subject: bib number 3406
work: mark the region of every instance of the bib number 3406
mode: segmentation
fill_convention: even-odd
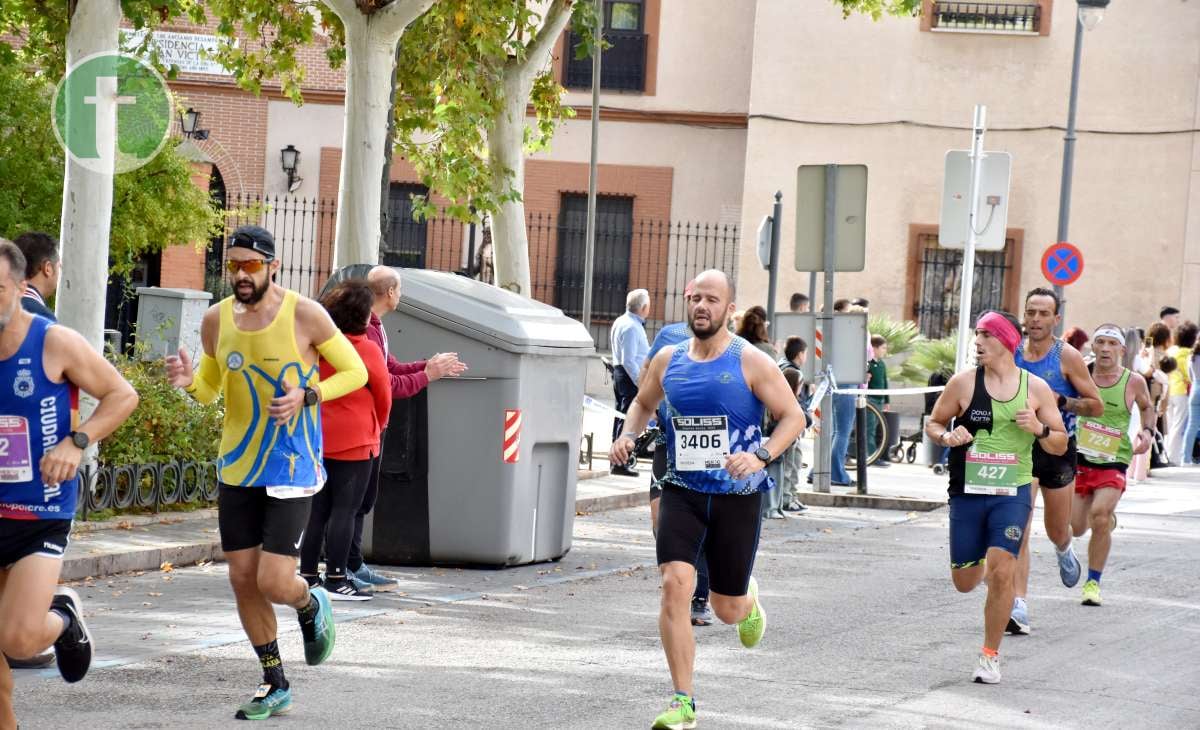
[[[719,469],[723,468],[729,452],[728,421],[726,416],[682,416],[671,418],[675,434],[674,444],[676,469],[683,471],[698,471]]]

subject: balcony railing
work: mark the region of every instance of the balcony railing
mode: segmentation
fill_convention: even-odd
[[[939,0],[933,3],[932,28],[937,31],[950,32],[984,32],[1022,34],[1039,34],[1041,21],[1041,9],[1039,3],[1023,3],[947,2]]]
[[[603,52],[601,72],[601,89],[621,91],[643,91],[645,87],[647,35],[640,31],[605,30],[604,38],[612,46]],[[575,49],[579,42],[579,36],[568,32],[565,86],[569,88],[590,88],[592,81],[592,57],[575,58]]]

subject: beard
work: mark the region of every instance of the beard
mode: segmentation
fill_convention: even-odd
[[[695,322],[695,316],[692,312],[688,312],[688,325],[696,339],[703,341],[712,337],[726,327],[726,318],[723,316],[718,320],[710,315],[707,326],[702,328],[698,327]]]
[[[252,305],[257,303],[262,300],[270,286],[270,278],[268,277],[260,286],[251,280],[251,287],[248,293],[243,290],[240,282],[234,284],[234,295],[237,302],[246,305]]]

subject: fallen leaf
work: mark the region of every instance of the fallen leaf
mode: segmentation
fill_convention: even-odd
[[[161,592],[148,592],[147,595],[151,597],[159,597],[163,595]]]
[[[167,573],[173,571],[174,567],[169,561],[164,561],[160,566],[160,571]]]
[[[142,603],[143,607],[152,607],[153,605],[152,603],[148,602],[144,602]]]
[[[131,522],[126,520],[121,520],[123,521],[118,522],[116,526],[117,529],[126,530],[132,530],[133,526]]]

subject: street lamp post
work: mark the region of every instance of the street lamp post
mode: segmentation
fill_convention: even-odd
[[[1110,0],[1077,0],[1078,8],[1076,17],[1072,72],[1067,127],[1064,139],[1063,167],[1060,191],[1059,217],[1056,242],[1068,242],[1068,236],[1074,153],[1076,137],[1075,128],[1083,31],[1095,28],[1102,19]],[[1065,303],[1062,285],[1054,284],[1054,290],[1060,301],[1059,313],[1064,315],[1055,328],[1055,335],[1061,336],[1065,319]]]

